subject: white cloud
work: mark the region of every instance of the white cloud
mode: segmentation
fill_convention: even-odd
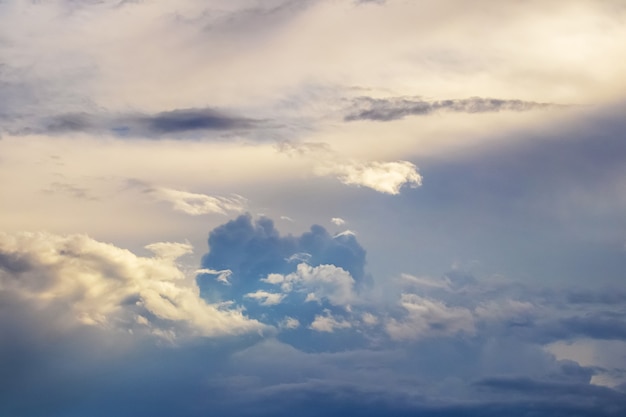
[[[12,260],[14,267],[0,271],[0,287],[5,291],[10,291],[36,306],[53,304],[68,305],[78,323],[132,330],[137,324],[150,329],[153,334],[171,334],[211,336],[231,335],[263,330],[265,326],[257,321],[245,317],[240,310],[207,304],[199,295],[198,288],[186,282],[184,273],[175,265],[174,253],[188,249],[185,244],[157,244],[152,248],[168,255],[151,258],[140,257],[127,250],[95,240],[84,235],[63,236],[46,233],[22,233],[10,235],[3,232],[0,236],[0,253],[4,258]]]
[[[204,194],[194,193],[167,188],[161,187],[150,190],[158,199],[172,203],[175,210],[192,215],[199,215],[215,213],[225,215],[231,212],[241,212],[245,209],[246,199],[235,194],[231,197],[211,196]]]
[[[289,258],[285,259],[289,262],[307,262],[311,259],[312,255],[308,253],[304,252],[299,252],[292,255]]]
[[[189,243],[169,242],[158,242],[145,246],[145,248],[153,252],[157,257],[170,260],[175,260],[179,258],[184,255],[193,253],[193,247]]]
[[[258,290],[257,292],[245,294],[245,297],[257,300],[261,305],[266,306],[270,306],[280,304],[286,296],[285,294],[277,293],[272,293],[262,290]]]
[[[344,236],[356,236],[356,232],[350,230],[346,230],[344,231],[343,231],[334,235],[333,238],[336,238]]]
[[[349,322],[342,319],[338,320],[327,310],[325,310],[325,315],[316,315],[314,320],[310,326],[311,329],[320,332],[326,332],[333,333],[335,329],[342,329],[351,328],[352,326]]]
[[[374,315],[370,313],[366,312],[364,313],[363,313],[361,317],[363,323],[369,326],[374,326],[378,324],[379,323],[379,319]]]
[[[316,172],[320,175],[335,175],[343,183],[347,185],[354,185],[367,187],[380,192],[394,195],[399,194],[400,190],[403,186],[418,187],[422,185],[422,176],[419,174],[415,165],[407,161],[383,162],[374,161],[366,163],[349,162],[347,163],[334,163],[317,167]]]
[[[202,269],[200,269],[195,271],[198,274],[200,274],[217,275],[216,280],[226,285],[231,285],[229,279],[232,275],[232,271],[228,269],[224,270]]]
[[[332,223],[338,226],[344,225],[345,224],[345,220],[341,218],[337,217],[333,217],[331,220]]]
[[[306,143],[294,143],[288,142],[281,145],[278,150],[291,156],[296,155],[303,157],[314,158],[314,173],[320,176],[333,176],[346,185],[364,186],[382,193],[397,195],[403,186],[418,187],[422,185],[422,178],[415,165],[407,161],[375,161],[363,162],[349,159],[327,146],[323,147],[311,147]],[[340,218],[332,218],[331,222],[337,225],[342,225],[346,222]]]
[[[295,329],[299,327],[300,327],[300,321],[292,317],[287,316],[283,319],[279,325],[280,329]]]
[[[321,265],[313,267],[305,263],[300,263],[297,267],[296,272],[285,275],[279,274],[271,274],[261,281],[271,284],[279,285],[282,291],[286,293],[293,291],[307,293],[306,301],[316,301],[325,299],[334,305],[346,306],[357,300],[353,290],[355,281],[349,273],[343,269],[334,265]]]
[[[437,336],[446,336],[461,332],[471,333],[475,331],[473,314],[468,309],[457,307],[449,307],[439,301],[425,298],[415,294],[402,294],[400,304],[405,310],[407,314],[401,319],[390,318],[385,325],[386,331],[393,340],[409,340]]]

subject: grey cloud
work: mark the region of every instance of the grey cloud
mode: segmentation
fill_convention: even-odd
[[[32,266],[28,258],[16,253],[6,253],[0,252],[0,268],[5,270],[12,274],[17,274],[28,271],[30,270]]]
[[[476,385],[496,391],[505,392],[513,392],[538,398],[536,397],[567,399],[567,404],[574,405],[582,405],[581,403],[590,401],[594,402],[599,400],[616,406],[623,409],[626,405],[626,396],[610,388],[584,383],[555,381],[534,379],[525,377],[490,377],[477,382]]]
[[[379,99],[368,97],[360,97],[353,100],[352,109],[344,118],[345,121],[369,120],[378,121],[389,121],[401,119],[407,116],[423,116],[439,111],[444,111],[466,113],[478,113],[508,111],[526,111],[544,108],[554,107],[558,105],[547,103],[542,103],[525,101],[475,97],[464,99],[429,101],[418,98],[404,97],[398,97]]]
[[[231,115],[211,108],[189,108],[150,114],[134,113],[126,114],[111,114],[69,113],[50,117],[43,121],[43,130],[50,133],[69,133],[74,132],[97,133],[111,133],[122,136],[145,136],[154,137],[208,131],[232,131],[249,129],[260,126],[263,121]]]
[[[626,317],[621,314],[604,312],[606,313],[589,314],[585,316],[575,316],[564,319],[560,322],[566,337],[570,337],[580,336],[589,337],[594,339],[615,340],[626,340]]]
[[[232,11],[224,13],[217,10],[208,10],[205,16],[208,16],[208,22],[204,29],[214,35],[221,33],[238,36],[242,36],[247,34],[251,34],[257,37],[274,31],[281,26],[300,14],[319,0],[286,0],[274,1],[260,0],[255,6]],[[197,19],[194,15],[190,20]]]

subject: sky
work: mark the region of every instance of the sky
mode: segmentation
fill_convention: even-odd
[[[0,415],[13,417],[306,416],[326,415],[399,416],[616,417],[626,415],[626,29],[626,5],[623,0],[178,0],[0,0]]]

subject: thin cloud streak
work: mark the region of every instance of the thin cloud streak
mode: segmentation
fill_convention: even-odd
[[[409,116],[425,116],[439,111],[463,113],[482,113],[506,111],[528,111],[540,109],[560,108],[565,106],[548,103],[541,103],[518,100],[509,100],[475,97],[463,99],[428,101],[417,98],[400,97],[388,98],[380,98],[360,97],[353,100],[353,109],[344,117],[345,121],[367,120],[385,122],[402,119]]]

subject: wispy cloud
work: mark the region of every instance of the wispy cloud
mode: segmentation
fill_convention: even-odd
[[[378,121],[389,121],[401,119],[408,116],[422,116],[441,111],[467,113],[480,113],[506,111],[526,111],[549,108],[563,107],[555,104],[533,102],[518,100],[512,100],[474,97],[465,99],[458,99],[429,101],[418,98],[402,97],[382,98],[360,97],[352,100],[352,108],[344,118],[345,121],[367,120]]]
[[[422,182],[422,177],[419,173],[416,165],[408,161],[371,161],[363,162],[344,157],[332,150],[327,144],[319,143],[305,143],[281,142],[278,146],[278,150],[289,155],[296,155],[303,157],[313,158],[314,164],[314,171],[317,175],[335,177],[344,184],[366,187],[382,193],[395,195],[400,193],[403,186],[414,188],[421,186]]]
[[[215,196],[170,188],[166,187],[154,186],[139,180],[130,179],[126,181],[128,189],[138,189],[143,194],[148,195],[156,200],[170,203],[174,210],[194,216],[209,214],[219,214],[226,215],[230,213],[239,213],[245,210],[247,203],[247,199],[237,194],[228,197],[222,196]]]
[[[346,161],[344,162],[330,162],[325,165],[321,165],[316,168],[316,172],[320,175],[331,175],[335,176],[343,183],[347,185],[353,185],[367,187],[379,192],[394,195],[399,194],[402,187],[407,186],[413,188],[421,186],[422,182],[422,177],[418,172],[417,168],[413,163],[406,161],[402,161],[384,162],[376,161],[361,163],[357,162]]]

